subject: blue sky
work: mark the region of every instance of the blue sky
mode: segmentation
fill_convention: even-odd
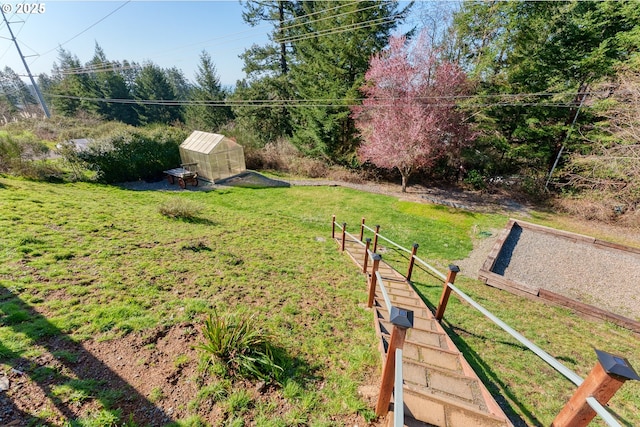
[[[240,54],[253,44],[265,44],[271,27],[268,23],[253,28],[242,21],[242,8],[238,1],[111,1],[31,1],[44,4],[45,9],[43,14],[14,14],[17,8],[15,0],[0,0],[0,4],[12,9],[6,16],[12,22],[11,27],[25,56],[34,55],[26,59],[33,74],[45,73],[50,74],[59,46],[75,54],[83,64],[92,58],[96,41],[102,47],[109,60],[151,61],[165,68],[175,66],[183,71],[186,78],[193,80],[201,51],[206,50],[212,56],[223,85],[233,85],[244,76]],[[20,75],[26,73],[13,43],[5,38],[9,37],[7,26],[2,21],[0,30],[0,67],[9,66]],[[121,8],[82,34],[77,35],[121,6]]]
[[[26,58],[33,75],[44,72],[49,74],[56,59],[59,45],[76,55],[83,64],[92,58],[96,41],[101,46],[110,60],[134,60],[138,62],[149,60],[163,67],[175,66],[181,69],[189,80],[193,80],[201,52],[205,49],[212,56],[223,84],[233,84],[244,75],[242,71],[242,60],[237,56],[254,43],[265,44],[270,25],[251,27],[242,21],[239,1],[132,1],[81,35],[65,44],[69,40],[125,3],[116,1],[45,1],[45,12],[41,14],[19,15],[7,14],[13,31],[17,38],[24,55],[40,55]],[[12,41],[2,38],[0,42],[0,64],[3,68],[8,65],[21,75],[26,73]],[[0,26],[0,36],[9,37],[8,29],[4,23]],[[15,8],[16,3],[8,1]]]

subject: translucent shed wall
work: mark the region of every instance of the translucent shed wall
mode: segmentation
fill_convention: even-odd
[[[197,169],[199,177],[212,182],[246,171],[243,148],[238,145],[232,148],[223,150],[214,149],[211,153],[207,154],[186,149],[181,147],[180,150],[181,158],[183,163],[198,163]],[[228,147],[219,147],[223,149]]]

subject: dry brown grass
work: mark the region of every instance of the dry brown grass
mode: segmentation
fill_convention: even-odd
[[[306,157],[294,146],[289,141],[282,139],[276,141],[269,143],[260,149],[249,149],[245,154],[246,163],[248,168],[260,170],[272,170],[312,178],[326,178],[330,169],[322,160]]]
[[[577,218],[592,221],[597,221],[607,224],[611,224],[633,228],[640,228],[640,210],[634,209],[634,207],[622,204],[617,200],[606,195],[595,193],[583,194],[579,198],[571,197],[566,197],[558,198],[554,201],[553,205],[556,210]]]

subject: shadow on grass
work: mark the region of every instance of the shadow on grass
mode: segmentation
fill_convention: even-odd
[[[105,410],[111,413],[113,418],[120,418],[118,425],[131,420],[142,425],[160,426],[172,421],[171,417],[138,392],[128,383],[108,366],[84,348],[82,344],[73,341],[45,317],[7,288],[0,286],[0,326],[11,329],[18,335],[26,337],[32,345],[44,348],[49,353],[33,358],[28,358],[13,350],[4,343],[0,342],[0,361],[13,369],[8,375],[12,384],[8,392],[0,392],[0,425],[47,425],[49,420],[38,418],[42,416],[28,413],[18,407],[18,402],[31,408],[41,410],[48,406],[55,406],[70,426],[74,426],[85,401],[89,407],[96,408],[89,400],[95,398]],[[36,386],[46,398],[47,402],[36,402],[37,397],[28,395],[29,389]]]
[[[525,427],[529,425],[542,425],[541,421],[521,402],[515,396],[508,387],[482,358],[471,348],[457,331],[472,334],[462,329],[443,321],[441,324],[444,329],[484,384],[508,417],[515,427]],[[510,342],[503,341],[498,342],[526,350],[524,346]],[[512,404],[516,406],[526,417],[529,421],[529,424],[519,415],[515,411]],[[477,338],[484,339],[488,338],[475,335]]]
[[[206,225],[210,226],[214,226],[218,224],[216,222],[206,218],[195,216],[197,217],[187,218],[171,218],[174,219],[174,220],[192,224]]]
[[[486,340],[488,338],[475,335],[463,329],[454,326],[443,320],[441,325],[447,334],[462,353],[475,372],[515,427],[525,427],[530,424],[535,425],[541,425],[541,422],[509,390],[507,386],[491,368],[466,342],[459,333],[459,331],[477,338]],[[435,313],[437,307],[431,303],[429,298],[425,293],[423,289],[442,290],[443,285],[428,285],[416,282],[411,284],[431,311]],[[522,350],[526,350],[525,346],[506,341],[498,341],[501,343],[518,348]],[[515,411],[513,404],[531,421],[528,423]]]

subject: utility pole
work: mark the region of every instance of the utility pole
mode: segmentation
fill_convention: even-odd
[[[44,99],[41,92],[32,75],[24,57],[18,44],[17,40],[14,35],[9,23],[3,10],[0,7],[0,12],[1,12],[5,23],[10,32],[11,38],[15,45],[23,63],[28,75],[35,90],[39,101],[44,113],[47,118],[50,118],[50,113],[47,107]]]

